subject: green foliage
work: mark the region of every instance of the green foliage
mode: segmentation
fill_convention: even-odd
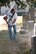
[[[23,8],[27,6],[28,5],[24,4],[24,2],[20,0],[15,0],[15,1],[17,5],[18,8],[20,5],[20,8]],[[6,5],[6,3],[9,4],[10,2],[10,0],[0,0],[0,6]],[[14,0],[12,0],[12,1],[13,1]]]
[[[34,0],[25,0],[28,2],[34,2]]]
[[[15,1],[17,5],[18,8],[20,5],[20,8],[23,8],[27,6],[23,1],[19,0],[15,0]]]
[[[34,7],[36,7],[36,1],[34,1]]]
[[[0,6],[6,5],[6,3],[9,3],[9,0],[0,0]]]
[[[32,6],[35,7],[36,7],[36,0],[27,0],[27,3],[31,2],[30,3],[31,8]]]

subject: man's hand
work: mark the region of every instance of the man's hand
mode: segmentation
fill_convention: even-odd
[[[15,18],[12,22],[12,24],[15,23],[16,19]]]

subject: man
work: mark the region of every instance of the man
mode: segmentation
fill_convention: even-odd
[[[8,28],[9,36],[11,40],[14,39],[15,41],[16,37],[16,24],[17,14],[14,8],[10,11],[11,12],[6,15],[7,17],[7,21],[6,21],[8,25]],[[14,34],[12,31],[12,26],[13,28]]]

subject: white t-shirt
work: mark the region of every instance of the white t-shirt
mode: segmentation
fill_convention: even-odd
[[[12,26],[13,25],[16,25],[16,21],[12,24],[13,23],[11,22],[15,20],[13,19],[17,19],[17,13],[15,13],[12,18],[12,20],[12,21],[10,20],[10,22],[8,24]],[[7,14],[7,19],[8,17],[7,21],[7,23],[12,15],[11,11],[10,13]]]

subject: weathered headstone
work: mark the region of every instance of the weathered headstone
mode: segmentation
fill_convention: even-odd
[[[36,35],[32,37],[31,37],[32,49],[32,54],[36,54]]]
[[[35,9],[34,13],[35,11],[34,16],[34,21],[36,24],[36,7]]]
[[[28,17],[29,19],[28,13],[24,13],[23,18],[22,19],[23,23],[20,33],[24,34],[24,33],[28,32]]]
[[[30,8],[29,10],[29,14],[30,20],[34,20],[34,15],[35,9],[34,8]]]
[[[34,34],[31,38],[32,48],[32,54],[36,54],[36,22],[34,25]]]
[[[29,20],[28,23],[28,27],[29,31],[32,31],[34,28],[34,20]]]

